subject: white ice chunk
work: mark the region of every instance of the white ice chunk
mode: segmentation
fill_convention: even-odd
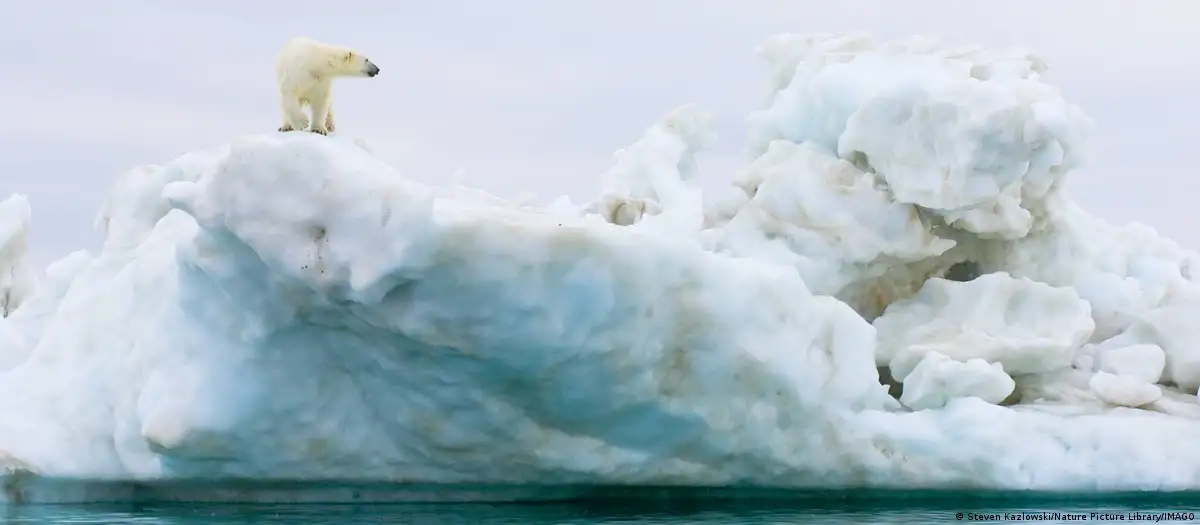
[[[1037,58],[1022,52],[993,53],[978,49],[949,49],[930,39],[914,38],[880,45],[864,34],[826,37],[788,36],[773,39],[759,50],[775,69],[774,90],[769,105],[751,116],[752,152],[762,153],[773,140],[808,141],[873,170],[900,202],[919,205],[943,216],[950,224],[984,236],[1011,239],[1029,234],[1034,224],[1034,213],[1062,176],[1083,161],[1083,147],[1092,124],[1079,108],[1065,103],[1057,92],[1039,79],[1046,66]]]
[[[1144,382],[1132,376],[1111,374],[1106,372],[1097,372],[1089,382],[1089,386],[1098,398],[1105,402],[1116,406],[1131,407],[1141,407],[1158,401],[1162,396],[1162,391],[1158,386]]]
[[[1164,306],[1148,312],[1131,330],[1137,331],[1140,326],[1146,327],[1143,331],[1153,336],[1149,342],[1157,343],[1164,351],[1166,356],[1165,379],[1188,391],[1196,391],[1200,385],[1200,323],[1197,318],[1200,311],[1200,301],[1196,301],[1197,291],[1193,284],[1189,298],[1176,302],[1169,302]]]
[[[1001,363],[1008,374],[1029,374],[1047,372],[1070,366],[1074,360],[1076,350],[1086,342],[1094,327],[1088,304],[1081,300],[1070,288],[1057,288],[1026,279],[1018,279],[1001,272],[985,275],[965,283],[933,278],[912,298],[892,304],[874,323],[878,333],[879,347],[875,362],[880,366],[889,366],[894,378],[901,382],[928,352],[936,351],[962,362],[978,358],[990,363]]]
[[[1114,349],[1126,346],[1155,345],[1162,349],[1165,355],[1165,362],[1162,380],[1194,393],[1200,385],[1200,323],[1196,322],[1197,312],[1200,312],[1200,288],[1191,284],[1174,286],[1175,292],[1167,297],[1160,306],[1143,314],[1121,333],[1101,343],[1097,348]],[[1148,369],[1143,372],[1148,375],[1152,372],[1150,364],[1145,364]]]
[[[704,211],[702,194],[699,189],[686,183],[696,174],[696,155],[712,146],[717,140],[712,115],[692,105],[685,105],[672,110],[656,125],[646,130],[642,138],[630,147],[616,152],[614,167],[601,176],[602,196],[585,208],[588,212],[597,213],[613,224],[629,226],[639,222],[643,217],[652,216],[656,219],[648,221],[650,229],[677,235],[695,235],[704,226]]]
[[[998,404],[1012,394],[1016,385],[997,362],[990,364],[980,359],[974,359],[964,362],[955,361],[937,352],[928,352],[921,360],[903,382],[904,389],[900,401],[913,410],[940,408],[946,405],[950,400],[967,397],[976,397],[993,404]]]
[[[814,145],[775,141],[765,153],[739,174],[736,182],[751,198],[723,228],[719,248],[740,255],[779,262],[796,268],[815,292],[834,295],[852,284],[876,277],[900,263],[936,257],[954,246],[955,242],[930,234],[913,206],[895,202],[887,191],[877,186],[874,177]]]
[[[1098,370],[1112,374],[1128,376],[1135,378],[1143,382],[1153,384],[1159,382],[1162,376],[1166,361],[1163,349],[1154,344],[1136,344],[1114,348],[1102,348],[1097,350],[1098,364]]]

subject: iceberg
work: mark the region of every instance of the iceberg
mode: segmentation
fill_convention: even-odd
[[[774,36],[758,49],[771,71],[767,100],[749,116],[749,158],[724,191],[705,192],[693,183],[699,156],[717,140],[710,113],[689,104],[673,110],[617,156],[594,201],[517,202],[456,185],[430,186],[405,177],[345,134],[268,133],[130,171],[113,184],[96,219],[106,241],[97,253],[74,252],[35,275],[24,261],[31,208],[19,194],[0,204],[0,466],[6,501],[29,500],[36,479],[145,484],[194,480],[344,481],[407,484],[755,486],[777,488],[953,488],[1056,491],[1179,490],[1200,488],[1200,449],[1178,444],[1200,433],[1200,256],[1140,225],[1114,226],[1074,204],[1063,183],[1085,160],[1091,121],[1042,79],[1047,66],[1033,54],[948,46],[927,37],[881,41],[859,34]]]

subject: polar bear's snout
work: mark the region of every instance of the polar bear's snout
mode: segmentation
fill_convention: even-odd
[[[365,64],[366,68],[366,75],[369,77],[374,77],[378,75],[380,68],[368,60]]]

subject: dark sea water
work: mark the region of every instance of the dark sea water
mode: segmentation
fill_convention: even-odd
[[[1015,493],[960,492],[838,492],[670,491],[652,490],[642,493],[626,488],[618,492],[597,494],[583,499],[534,503],[446,503],[304,504],[146,502],[81,505],[51,504],[7,505],[0,512],[0,524],[177,524],[181,525],[270,524],[308,525],[373,523],[456,524],[726,524],[763,523],[846,524],[907,524],[961,522],[990,523],[1200,523],[1194,516],[1200,509],[1200,493],[1148,494],[1068,494],[1032,496]]]

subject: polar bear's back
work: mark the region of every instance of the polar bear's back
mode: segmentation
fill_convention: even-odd
[[[289,76],[304,75],[311,73],[325,73],[324,69],[332,65],[331,58],[350,52],[349,48],[329,44],[310,38],[302,36],[298,36],[290,39],[284,44],[277,58],[276,70],[278,79],[282,82]],[[291,82],[301,81],[301,78],[291,78]]]
[[[307,37],[300,36],[289,39],[280,50],[276,65],[276,74],[280,89],[286,92],[303,92],[309,90],[319,82],[318,78],[325,76],[320,74],[324,64],[329,62],[328,57],[335,55],[341,49]]]
[[[277,58],[276,68],[277,74],[282,79],[285,72],[298,66],[302,68],[311,59],[312,55],[322,44],[315,40],[305,37],[295,37],[288,40],[281,49]]]

